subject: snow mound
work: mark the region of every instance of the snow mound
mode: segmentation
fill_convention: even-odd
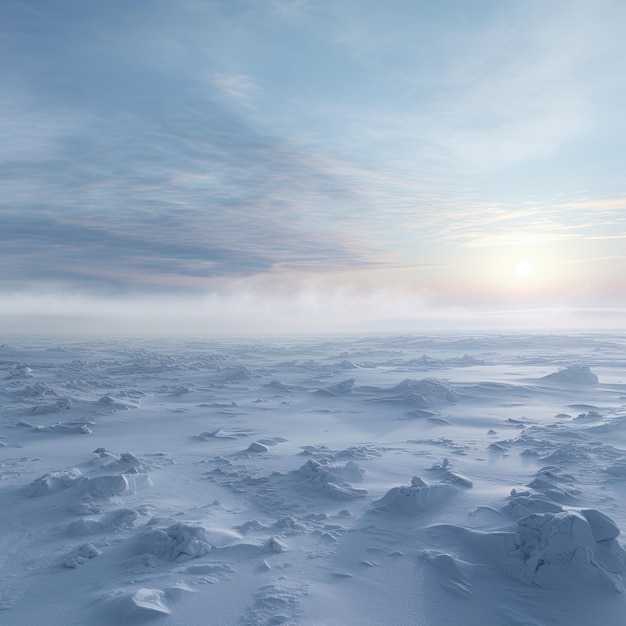
[[[448,458],[443,458],[441,462],[434,463],[428,471],[433,472],[439,479],[439,482],[451,484],[459,488],[468,489],[473,487],[473,482],[467,477],[461,473],[453,470],[452,465]],[[426,486],[426,484],[421,478],[414,476],[412,480],[412,486]]]
[[[70,398],[64,397],[59,397],[54,403],[43,405],[39,405],[30,410],[32,415],[39,415],[62,412],[61,411],[70,409],[72,405]]]
[[[99,475],[89,476],[80,475],[75,482],[75,486],[80,495],[88,498],[106,498],[128,493],[132,493],[151,484],[150,475],[145,470],[144,464],[134,455],[130,452],[125,452],[119,455],[104,448],[99,448],[94,451],[95,456],[89,464],[97,466],[95,472],[103,470],[107,472]]]
[[[71,433],[84,434],[90,434],[91,432],[88,426],[93,424],[93,421],[81,420],[69,420],[71,421],[58,422],[48,425],[33,425],[33,432],[49,432],[61,434]]]
[[[294,473],[306,487],[318,490],[335,499],[348,500],[367,496],[367,490],[353,488],[348,481],[357,482],[362,480],[362,471],[353,461],[349,461],[343,466],[337,466],[325,465],[318,461],[310,459]]]
[[[127,474],[135,474],[145,472],[145,466],[133,453],[128,451],[118,454],[101,447],[94,450],[95,457],[93,464],[108,470],[113,470]]]
[[[286,544],[278,538],[273,535],[266,543],[266,548],[272,552],[279,553],[286,552],[287,548]]]
[[[269,451],[269,447],[261,442],[256,441],[251,443],[247,449],[248,452],[257,453],[267,452]]]
[[[348,369],[358,369],[359,366],[349,360],[345,359],[343,361],[334,364],[334,367],[341,369],[347,370]]]
[[[594,509],[579,509],[579,511],[586,519],[590,526],[593,537],[598,542],[602,542],[618,538],[620,531],[614,521],[603,513]]]
[[[123,508],[106,514],[100,519],[82,519],[71,522],[68,526],[68,532],[75,536],[88,535],[101,532],[107,532],[132,527],[139,518],[138,512],[132,509]]]
[[[181,523],[177,523],[164,529],[158,528],[151,528],[147,530],[138,538],[135,548],[136,554],[149,554],[168,561],[193,559],[207,554],[214,548],[224,547],[233,544],[241,539],[240,535],[232,531],[221,529],[208,529],[202,526]]]
[[[400,404],[412,407],[427,408],[439,404],[458,401],[460,397],[447,382],[432,378],[428,378],[420,380],[406,379],[397,385],[387,389],[379,388],[369,388],[365,387],[360,389],[382,394],[368,400],[368,402],[377,402]]]
[[[526,492],[520,494],[514,488],[511,493],[510,501],[503,507],[502,511],[510,515],[513,519],[517,520],[527,516],[533,513],[550,513],[559,512],[564,509],[559,505],[546,498],[541,494]]]
[[[99,409],[109,412],[114,412],[120,410],[127,410],[133,408],[137,408],[137,403],[109,395],[104,395],[94,403]]]
[[[335,396],[339,396],[346,395],[351,392],[353,387],[356,382],[354,378],[350,378],[325,388],[317,390],[315,393],[319,395]]]
[[[596,510],[584,509],[547,513],[534,513],[518,520],[514,540],[515,550],[502,565],[505,572],[522,581],[540,586],[549,585],[560,585],[566,582],[565,572],[569,573],[573,578],[621,593],[625,589],[626,554],[615,538],[620,532],[610,518]]]
[[[466,367],[476,365],[483,365],[485,362],[470,355],[466,354],[459,356],[441,359],[424,354],[420,357],[401,362],[403,367],[410,367],[414,369],[418,368],[424,371],[439,369],[445,369],[453,367]]]
[[[117,620],[123,623],[143,623],[149,619],[165,615],[170,615],[172,612],[166,601],[167,599],[165,592],[159,589],[141,588],[133,593],[124,594],[120,597],[115,599],[115,608],[114,612]]]
[[[68,488],[84,478],[82,472],[77,468],[69,468],[71,469],[46,473],[36,479],[26,487],[26,494],[32,497],[36,497],[44,495]]]
[[[214,439],[231,440],[243,437],[248,437],[251,433],[244,431],[233,430],[229,431],[225,430],[221,427],[220,427],[212,431],[206,431],[195,436],[195,438],[206,441]]]
[[[219,369],[212,377],[211,381],[220,384],[229,384],[241,382],[249,380],[256,376],[245,366],[241,365],[242,366],[233,366]]]
[[[592,372],[588,366],[578,365],[570,365],[570,366],[543,377],[540,380],[552,382],[579,385],[589,385],[598,383],[598,377]]]
[[[589,465],[592,461],[591,456],[584,451],[580,446],[575,443],[570,442],[559,446],[552,454],[540,459],[544,462],[552,464],[574,464],[581,463],[584,465]]]
[[[374,510],[378,511],[399,512],[407,514],[413,514],[425,512],[438,507],[459,491],[459,486],[454,481],[448,482],[444,481],[428,485],[421,477],[413,476],[410,486],[401,486],[392,488],[380,499],[374,502]],[[464,484],[461,486],[471,486],[471,480],[469,485]]]
[[[57,398],[58,395],[54,388],[45,383],[37,382],[31,385],[26,385],[20,389],[16,390],[12,394],[16,400],[23,401],[35,400],[40,399]]]
[[[607,467],[605,471],[614,477],[618,478],[622,478],[626,477],[626,459],[619,459],[614,463]]]
[[[575,486],[575,480],[573,476],[563,472],[559,466],[552,465],[541,468],[535,475],[535,477],[527,486],[534,490],[543,494],[553,501],[565,503],[576,501],[582,492],[579,488]]]
[[[438,580],[439,585],[444,589],[456,595],[466,597],[470,595],[472,586],[470,581],[477,566],[462,560],[451,554],[428,550],[424,550],[421,555],[422,560],[430,565],[434,574]]]
[[[92,477],[83,477],[77,484],[77,488],[82,495],[96,498],[117,496],[130,491],[130,486],[125,474],[111,474]]]
[[[446,483],[451,484],[460,488],[468,489],[473,487],[473,482],[467,477],[459,472],[451,470],[446,470],[442,475],[440,480],[442,483]]]
[[[306,614],[303,609],[303,600],[309,593],[309,585],[285,576],[272,583],[261,586],[254,595],[254,602],[248,609],[242,620],[244,624],[252,626],[289,625],[303,623]]]
[[[71,569],[75,569],[81,566],[88,560],[94,558],[100,554],[100,551],[91,544],[87,543],[82,545],[68,555],[63,563],[64,566]]]

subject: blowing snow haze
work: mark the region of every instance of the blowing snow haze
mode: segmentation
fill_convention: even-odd
[[[17,331],[68,330],[256,332],[400,328],[621,327],[625,316],[626,233],[624,75],[626,5],[616,0],[447,2],[347,0],[311,2],[305,0],[105,2],[17,0],[0,4],[0,318],[4,327]]]

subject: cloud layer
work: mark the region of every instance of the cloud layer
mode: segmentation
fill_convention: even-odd
[[[512,299],[539,308],[558,304],[619,307],[625,304],[619,277],[626,271],[623,247],[626,230],[626,159],[621,148],[626,130],[621,112],[626,90],[626,77],[618,70],[626,48],[620,29],[626,10],[618,0],[538,2],[452,1],[445,6],[400,0],[384,6],[372,0],[179,1],[85,3],[77,0],[48,3],[17,0],[0,5],[0,75],[4,87],[0,104],[0,294],[17,306],[59,293],[81,310],[83,298],[112,298],[120,307],[132,297],[207,298],[233,300],[236,291],[280,311],[280,284],[301,298],[317,280],[315,302],[327,300],[330,311],[338,291],[356,293],[360,308],[384,292],[395,303],[416,297],[424,310],[439,305],[500,310]],[[534,291],[520,290],[500,268],[528,255],[543,272]]]

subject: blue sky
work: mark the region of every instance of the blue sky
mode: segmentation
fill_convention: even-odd
[[[492,1],[358,0],[190,0],[166,1],[5,0],[0,5],[0,313],[6,328],[33,330],[92,328],[249,332],[384,328],[607,327],[624,325],[626,309],[626,140],[625,4],[619,0]],[[531,262],[533,273],[520,276],[514,269],[521,258]]]

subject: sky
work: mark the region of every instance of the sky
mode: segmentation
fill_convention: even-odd
[[[68,331],[249,334],[254,333],[494,329],[623,329],[626,324],[626,125],[626,4],[621,0],[387,0],[0,0],[0,327],[9,332]]]

